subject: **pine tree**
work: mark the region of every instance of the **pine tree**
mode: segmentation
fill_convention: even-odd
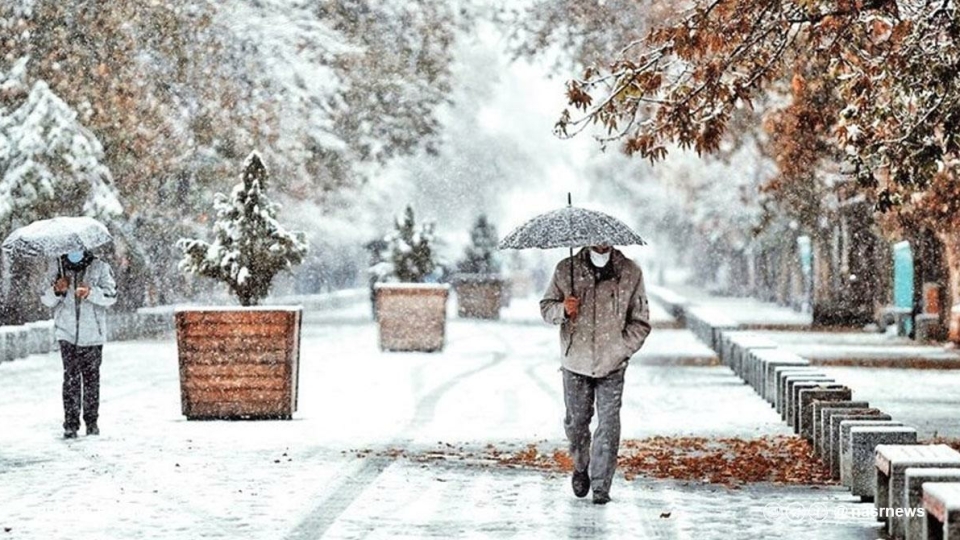
[[[103,163],[103,149],[96,136],[77,121],[77,112],[51,91],[45,82],[37,81],[24,101],[14,108],[0,107],[0,230],[59,215],[87,215],[103,218],[119,215],[122,210],[110,171]],[[4,82],[5,77],[0,73],[0,86],[8,87]]]
[[[407,205],[402,221],[398,218],[395,222],[395,230],[384,237],[386,246],[381,257],[382,262],[371,267],[370,271],[376,276],[378,281],[397,281],[405,283],[421,283],[439,267],[431,245],[434,238],[434,225],[431,221],[421,224],[416,223],[413,209]]]
[[[458,270],[463,273],[486,274],[497,274],[500,270],[500,262],[497,256],[498,235],[495,227],[490,223],[485,215],[480,215],[476,221],[471,232],[471,243],[465,251],[464,259],[458,265]]]
[[[243,306],[257,305],[268,294],[271,283],[277,273],[301,263],[307,251],[304,232],[287,232],[275,219],[279,206],[269,201],[264,192],[267,186],[267,171],[259,155],[255,151],[246,159],[240,183],[236,185],[229,197],[218,193],[213,204],[218,217],[214,224],[215,239],[212,245],[197,239],[180,239],[177,244],[184,254],[179,266],[183,271],[219,280],[227,284]]]

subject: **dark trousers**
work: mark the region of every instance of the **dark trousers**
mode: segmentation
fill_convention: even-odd
[[[566,412],[564,423],[565,432],[570,444],[569,448],[575,469],[579,471],[588,471],[594,491],[609,492],[616,468],[620,437],[620,413],[625,371],[625,367],[602,378],[592,378],[563,369],[564,397]],[[590,425],[594,412],[595,404],[599,423],[591,438]]]
[[[88,426],[95,424],[98,420],[100,377],[100,367],[102,359],[102,345],[90,346],[77,346],[65,341],[59,341],[64,371],[62,394],[63,398],[65,420],[64,425],[65,430],[78,430],[80,426],[81,406],[84,423]]]

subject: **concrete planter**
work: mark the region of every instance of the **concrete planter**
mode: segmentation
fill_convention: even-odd
[[[504,281],[499,275],[477,274],[458,274],[453,279],[458,305],[458,316],[462,318],[498,319],[504,296]]]
[[[430,352],[442,350],[445,338],[446,304],[450,286],[437,284],[379,283],[375,285],[376,312],[379,332],[379,344],[382,351],[411,351]]]
[[[182,413],[189,419],[290,419],[297,406],[300,336],[302,307],[205,308],[177,309],[175,316],[180,374]]]

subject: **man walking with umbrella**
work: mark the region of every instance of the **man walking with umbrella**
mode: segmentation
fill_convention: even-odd
[[[546,322],[560,325],[563,382],[566,411],[564,426],[574,464],[572,486],[576,497],[584,497],[592,486],[594,504],[604,504],[610,501],[609,492],[616,467],[620,436],[620,412],[625,371],[630,357],[641,348],[651,329],[642,273],[638,265],[610,246],[602,244],[583,249],[558,264],[551,282],[540,303],[541,313]],[[596,403],[598,426],[591,438],[590,424]]]
[[[540,303],[541,315],[546,322],[560,325],[561,357],[566,411],[564,426],[574,464],[572,484],[576,497],[585,497],[592,487],[594,504],[605,504],[610,501],[610,487],[617,463],[620,434],[620,413],[625,370],[631,356],[640,349],[651,330],[648,305],[641,269],[612,245],[645,245],[643,239],[618,219],[601,212],[573,206],[569,193],[567,206],[532,218],[506,236],[499,244],[500,249],[548,249],[560,247],[570,248],[570,256],[557,265],[550,284]],[[592,437],[589,429],[595,403],[598,416],[598,426]],[[573,247],[583,247],[574,255]]]

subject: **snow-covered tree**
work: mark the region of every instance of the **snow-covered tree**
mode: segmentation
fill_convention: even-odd
[[[471,231],[471,243],[465,250],[464,257],[458,264],[458,271],[465,273],[488,274],[496,274],[500,272],[500,261],[497,254],[497,247],[499,240],[496,229],[488,220],[486,215],[481,214],[477,219]]]
[[[218,193],[214,202],[217,218],[214,224],[215,239],[212,244],[196,239],[180,239],[177,244],[184,254],[179,266],[183,271],[219,280],[227,284],[243,306],[257,305],[267,295],[272,281],[277,273],[301,263],[308,249],[303,232],[287,232],[276,220],[278,206],[267,198],[264,192],[267,186],[267,171],[259,155],[255,152],[247,156],[241,178],[229,197]]]
[[[14,109],[0,108],[0,230],[61,214],[86,215],[103,218],[119,215],[122,210],[110,171],[103,162],[103,149],[97,138],[77,120],[77,112],[51,91],[44,81],[36,81],[25,101]],[[13,84],[4,84],[5,77],[0,72],[0,86],[12,89]]]
[[[399,217],[395,220],[395,230],[387,234],[383,239],[384,243],[379,245],[384,246],[379,258],[380,262],[373,265],[370,270],[377,280],[387,282],[420,283],[425,282],[428,276],[434,273],[440,266],[433,249],[434,235],[434,222],[416,223],[413,209],[407,205],[402,221]]]

